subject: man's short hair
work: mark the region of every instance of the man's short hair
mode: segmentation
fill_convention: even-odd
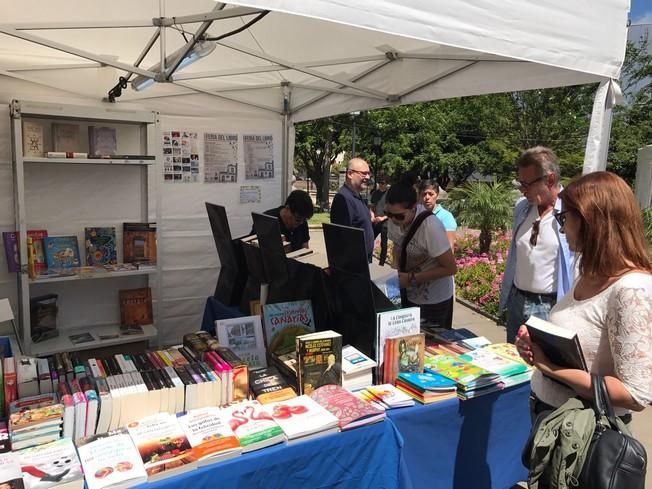
[[[523,152],[516,162],[517,168],[521,168],[534,166],[538,169],[540,176],[551,174],[555,175],[556,182],[559,182],[560,178],[560,167],[558,157],[552,149],[542,146],[536,146]]]
[[[289,208],[292,213],[299,217],[303,217],[307,220],[313,216],[314,208],[312,200],[308,193],[302,190],[293,190],[288,196],[285,202],[285,206]]]

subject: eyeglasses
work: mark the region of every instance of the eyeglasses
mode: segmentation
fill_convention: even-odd
[[[540,219],[536,219],[532,224],[532,229],[530,239],[529,241],[531,246],[536,246],[538,239],[540,228],[540,224],[541,220]]]
[[[364,176],[370,176],[370,171],[361,171],[352,169],[348,170],[352,172],[358,173]]]
[[[566,211],[557,212],[553,213],[556,220],[560,227],[564,227],[566,220],[566,216],[565,214],[570,211],[568,210],[564,210]]]
[[[529,182],[521,181],[517,181],[515,180],[514,182],[518,188],[522,190],[526,190],[531,186],[538,182],[547,178],[547,175],[543,175]]]
[[[398,221],[403,221],[406,217],[406,216],[409,211],[409,208],[408,210],[402,213],[393,213],[385,210],[384,213],[388,218],[390,218],[394,219]]]

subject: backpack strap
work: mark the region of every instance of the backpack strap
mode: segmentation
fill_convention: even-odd
[[[402,245],[401,253],[399,263],[399,272],[406,272],[407,254],[407,246],[422,223],[426,218],[433,215],[433,213],[429,211],[425,210],[416,216],[411,225],[403,240]]]

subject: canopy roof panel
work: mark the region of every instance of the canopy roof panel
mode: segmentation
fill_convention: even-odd
[[[18,78],[99,100],[130,70],[152,77],[155,73],[149,68],[161,60],[159,30],[152,19],[164,17],[170,26],[163,29],[166,55],[180,48],[204,27],[206,37],[220,37],[254,20],[260,11],[272,11],[246,29],[220,40],[213,53],[172,74],[167,83],[158,83],[141,92],[125,89],[117,104],[136,104],[170,113],[210,115],[232,110],[251,111],[269,116],[289,111],[295,122],[350,111],[457,96],[576,84],[618,77],[625,50],[628,0],[527,1],[513,0],[498,2],[423,0],[368,1],[358,0],[250,0],[225,5],[209,0],[114,0],[109,3],[98,0],[25,0],[20,3],[1,0],[3,15],[0,27],[0,76]],[[199,22],[210,17],[183,18],[213,12],[210,25]],[[137,68],[133,65],[142,53],[144,58]]]

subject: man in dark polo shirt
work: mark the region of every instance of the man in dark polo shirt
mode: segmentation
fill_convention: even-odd
[[[331,223],[355,227],[362,229],[364,233],[367,254],[370,262],[373,250],[375,235],[373,229],[371,217],[371,213],[365,200],[361,197],[360,193],[368,186],[370,174],[368,164],[365,160],[358,158],[353,158],[348,163],[344,184],[338,191],[334,198],[331,206],[330,217]]]
[[[308,193],[302,190],[293,190],[286,199],[284,206],[267,210],[263,213],[278,218],[281,233],[289,243],[292,251],[309,247],[309,230],[307,222],[313,215],[314,209],[312,200]]]

